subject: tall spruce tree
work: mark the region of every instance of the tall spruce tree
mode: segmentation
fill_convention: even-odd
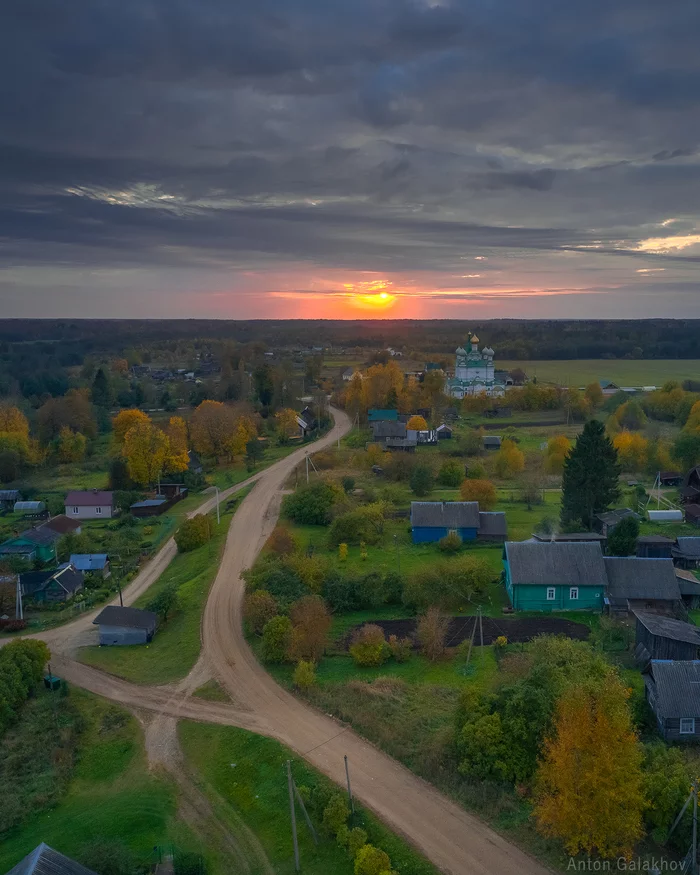
[[[594,515],[609,509],[611,505],[619,496],[619,481],[620,469],[615,448],[605,432],[603,424],[595,419],[587,423],[565,461],[563,470],[561,520],[563,526],[578,522],[590,529]]]

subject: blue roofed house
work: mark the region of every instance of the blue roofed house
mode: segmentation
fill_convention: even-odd
[[[71,554],[69,561],[72,566],[83,573],[93,573],[106,578],[111,575],[108,554]]]
[[[607,583],[606,569],[600,544],[596,542],[552,542],[525,541],[505,543],[503,556],[506,588],[514,610],[554,611],[559,610],[602,610]]]
[[[449,502],[445,501],[427,502],[416,501],[411,503],[411,526],[413,543],[426,543],[438,541],[451,532],[456,532],[464,542],[481,538],[493,541],[504,541],[506,536],[505,514],[500,512],[486,513],[480,511],[478,502]]]

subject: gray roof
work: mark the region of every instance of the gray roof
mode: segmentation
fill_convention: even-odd
[[[93,870],[90,870],[42,843],[19,863],[6,874],[8,875],[96,875]]]
[[[598,513],[595,517],[600,521],[607,524],[612,523],[617,523],[628,516],[632,516],[639,520],[641,517],[629,508],[619,508],[610,511]]]
[[[437,502],[411,502],[411,525],[415,527],[440,528],[479,528],[480,523],[479,502]]]
[[[609,557],[604,557],[604,563],[608,578],[608,591],[611,599],[648,599],[679,600],[680,593],[672,560],[667,558]]]
[[[375,439],[380,438],[387,438],[392,437],[405,438],[407,435],[407,428],[405,423],[396,421],[378,421],[372,423],[373,435]]]
[[[61,539],[62,534],[51,528],[43,527],[28,529],[20,533],[19,538],[30,541],[36,544],[50,545]]]
[[[650,670],[656,690],[657,703],[655,708],[661,716],[674,718],[689,717],[700,718],[700,661],[678,661],[652,660]]]
[[[601,548],[599,542],[557,542],[547,543],[532,541],[524,542],[508,542],[504,545],[509,566],[512,584],[587,586],[606,586],[607,580]]]
[[[0,490],[0,501],[10,501],[15,502],[21,500],[21,495],[19,491],[15,489],[13,490]]]
[[[130,505],[130,510],[134,508],[157,507],[161,506],[170,500],[165,497],[160,497],[162,498],[148,499],[136,502]]]
[[[700,537],[677,537],[678,548],[678,552],[684,555],[696,557],[700,558]]]
[[[505,537],[507,534],[507,527],[506,516],[504,512],[479,512],[479,534],[486,535],[501,535]]]
[[[494,446],[501,447],[501,436],[487,435],[483,437],[483,446]]]
[[[638,538],[637,543],[650,544],[673,545],[676,539],[661,535],[647,535]]]
[[[155,628],[157,620],[157,614],[153,612],[130,607],[123,607],[115,605],[107,605],[93,621],[93,624],[112,626],[120,626],[130,628],[139,628],[148,629]]]
[[[14,554],[21,555],[30,553],[36,551],[36,544],[19,544],[8,542],[0,545],[0,553],[9,555]]]
[[[573,533],[557,533],[553,534],[537,533],[533,533],[533,538],[541,542],[548,543],[553,541],[558,542],[602,542],[606,540],[606,536],[596,532],[577,532]]]
[[[636,611],[635,615],[640,623],[653,635],[678,641],[693,643],[700,645],[700,628],[689,623],[666,616],[648,612]]]

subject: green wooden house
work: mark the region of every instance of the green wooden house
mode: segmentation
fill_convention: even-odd
[[[44,527],[28,529],[13,538],[9,539],[0,546],[0,554],[7,556],[12,555],[21,556],[29,561],[38,560],[42,562],[50,562],[56,559],[56,543],[61,537],[60,533]]]
[[[515,610],[545,611],[602,610],[607,583],[606,571],[600,544],[596,542],[547,542],[526,541],[505,543],[503,556],[506,588],[512,605]]]

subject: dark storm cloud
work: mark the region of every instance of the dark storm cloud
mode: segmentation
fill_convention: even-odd
[[[578,5],[554,0],[501,0],[497,3],[450,0],[262,0],[251,4],[212,0],[76,0],[68,6],[48,0],[12,0],[4,5],[0,44],[0,257],[6,265],[160,266],[181,263],[214,270],[293,261],[370,270],[458,269],[463,261],[491,249],[505,271],[509,258],[535,258],[557,270],[564,252],[610,264],[658,257],[637,251],[640,241],[700,228],[700,53],[700,5],[694,0],[594,0]],[[694,265],[695,250],[664,254],[667,271],[655,277],[659,287],[673,281],[671,264]]]

